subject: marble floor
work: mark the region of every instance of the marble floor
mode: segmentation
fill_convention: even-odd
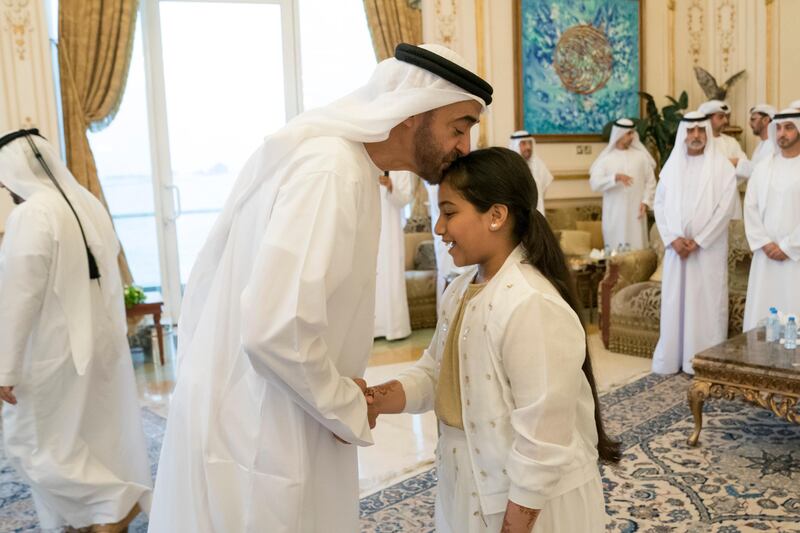
[[[432,412],[421,415],[394,415],[381,417],[373,434],[375,446],[359,449],[360,486],[362,497],[429,468],[433,463],[437,434],[435,417]],[[134,357],[137,382],[141,403],[161,416],[167,417],[170,397],[174,384],[175,337],[171,332],[166,332],[165,342],[166,364],[162,366],[135,352]],[[391,379],[419,357],[431,338],[433,330],[417,330],[406,340],[388,342],[380,339],[375,342],[365,378],[370,385]],[[604,349],[599,333],[590,327],[589,346],[599,390],[605,392],[636,379],[649,372],[650,360],[610,352]]]

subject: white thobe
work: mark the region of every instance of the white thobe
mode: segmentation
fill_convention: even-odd
[[[756,165],[761,161],[772,154],[774,149],[774,144],[771,142],[763,140],[760,140],[758,144],[754,150],[752,155],[750,159],[750,163],[753,167],[752,170],[754,170]]]
[[[604,242],[613,249],[628,244],[633,249],[642,249],[648,246],[647,226],[647,216],[639,216],[640,205],[643,203],[652,208],[656,184],[653,169],[648,158],[640,151],[631,149],[623,150],[615,149],[596,162],[590,177],[590,185],[592,190],[603,193],[603,208],[602,225]],[[633,177],[633,182],[629,187],[615,180],[615,176],[619,173]]]
[[[545,214],[544,199],[546,191],[554,180],[552,175],[542,159],[535,154],[528,160],[528,164],[534,179],[537,189],[537,210],[543,215]]]
[[[464,272],[464,267],[457,267],[454,262],[448,248],[444,243],[441,236],[437,235],[435,229],[439,216],[440,211],[438,201],[438,185],[433,185],[423,180],[428,193],[430,214],[431,218],[431,226],[434,243],[434,247],[437,269],[437,309],[440,307],[442,295],[446,287],[448,278],[452,278]]]
[[[735,138],[725,134],[721,134],[720,136],[715,138],[722,154],[728,159],[738,159],[736,167],[736,177],[739,182],[748,179],[752,170],[752,166],[741,146]]]
[[[79,376],[72,355],[67,318],[54,288],[57,278],[75,276],[59,262],[54,228],[74,223],[74,216],[61,198],[54,193],[49,198],[36,194],[14,209],[8,218],[5,238],[0,253],[0,385],[13,385],[18,404],[3,406],[3,434],[6,454],[21,478],[29,485],[41,527],[46,530],[66,526],[80,527],[120,521],[137,502],[145,511],[149,510],[152,481],[141,422],[135,379],[125,331],[124,306],[121,294],[114,309],[107,309],[99,284],[113,281],[104,277],[90,283],[90,313],[92,328],[92,353],[84,373]],[[115,243],[107,243],[114,257],[118,249]]]
[[[677,179],[661,179],[656,190],[654,209],[658,228],[665,246],[661,295],[660,337],[653,356],[652,372],[664,374],[676,373],[681,369],[687,373],[693,374],[692,359],[696,353],[725,340],[727,336],[728,308],[728,276],[727,271],[728,227],[735,206],[736,182],[733,167],[721,160],[712,165],[713,170],[705,175],[701,172],[706,154],[690,158],[685,174]],[[670,245],[678,237],[693,239],[699,247],[684,261]],[[673,231],[677,227],[682,229],[678,232]]]
[[[268,532],[272,533],[351,532],[359,529],[357,447],[337,441],[333,435],[357,445],[372,444],[364,395],[350,377],[364,375],[373,340],[376,262],[380,220],[379,170],[371,161],[363,144],[333,137],[317,137],[303,141],[241,207],[233,222],[206,302],[185,302],[203,307],[192,336],[178,339],[184,344],[159,466],[150,530],[154,533]],[[248,160],[243,176],[262,165],[269,152],[262,147]]]
[[[753,252],[744,318],[744,331],[754,328],[760,320],[767,316],[769,308],[773,306],[785,313],[794,313],[800,310],[800,209],[800,157],[788,159],[779,154],[770,161],[766,161],[758,165],[749,182],[745,200],[745,226],[749,245]],[[763,245],[775,242],[790,259],[779,261],[770,259],[763,250]]]
[[[408,337],[411,331],[405,280],[405,247],[403,227],[403,209],[413,198],[415,176],[408,171],[390,173],[393,188],[390,193],[386,187],[381,187],[381,226],[377,270],[374,337],[385,337],[388,341]]]

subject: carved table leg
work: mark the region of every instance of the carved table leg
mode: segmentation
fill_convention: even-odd
[[[695,425],[693,434],[689,438],[687,443],[691,446],[697,446],[702,426],[702,411],[704,400],[708,397],[711,383],[695,379],[692,384],[688,392],[688,398],[693,416]]]

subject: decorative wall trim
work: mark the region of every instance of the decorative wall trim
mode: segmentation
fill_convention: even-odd
[[[702,50],[702,44],[706,29],[704,26],[704,9],[702,4],[702,0],[691,0],[691,4],[688,8],[687,17],[687,28],[689,36],[689,51],[694,65],[698,64]]]
[[[43,0],[0,0],[0,132],[7,130],[36,127],[58,147],[59,137],[53,73],[51,66],[51,54]]]
[[[28,42],[28,34],[33,33],[33,27],[30,7],[30,0],[3,0],[5,28],[8,32],[14,50],[17,57],[20,61],[24,61],[26,57]]]
[[[773,51],[774,43],[781,42],[773,37],[773,32],[775,28],[773,20],[773,16],[775,8],[774,0],[765,0],[766,22],[766,34],[768,39],[766,49],[766,96],[768,101],[773,100],[774,96],[774,88],[775,84],[773,68]]]
[[[676,4],[675,0],[669,0],[667,6],[668,10],[667,17],[667,43],[668,65],[668,87],[670,95],[675,95],[675,38],[675,18]],[[644,57],[642,59],[644,62]]]
[[[434,0],[436,36],[436,42],[441,44],[450,48],[454,48],[457,40],[457,4],[456,0],[449,0],[449,10],[445,11],[442,4],[448,0]]]
[[[716,33],[719,43],[719,51],[721,55],[722,63],[722,74],[727,73],[731,70],[730,66],[732,53],[735,48],[736,26],[736,9],[733,0],[722,0],[717,8],[716,19]]]
[[[475,0],[475,20],[476,24],[475,33],[476,37],[477,73],[481,78],[486,79],[485,52],[485,45],[486,33],[485,31],[484,0]],[[479,132],[478,147],[481,148],[488,146],[487,139],[487,121],[484,119],[479,122]]]

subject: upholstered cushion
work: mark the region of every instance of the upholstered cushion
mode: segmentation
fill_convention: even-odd
[[[414,259],[414,270],[436,270],[436,259],[433,239],[429,239],[418,243]]]
[[[591,236],[587,231],[569,230],[560,230],[560,243],[562,250],[565,255],[583,255],[588,254],[591,250]]]
[[[425,216],[413,216],[408,218],[403,229],[404,233],[424,233],[431,234],[431,220],[429,215]]]
[[[604,241],[602,231],[602,221],[598,220],[586,221],[579,221],[574,222],[577,230],[588,232],[591,236],[590,244],[591,248],[602,250],[604,247]]]
[[[660,321],[661,284],[656,282],[646,281],[648,282],[637,283],[624,288],[612,297],[611,302],[611,314],[629,317],[637,317],[644,321]]]
[[[650,247],[652,249],[656,252],[658,259],[658,265],[655,271],[648,280],[655,282],[662,282],[663,265],[663,261],[665,250],[661,237],[656,224],[653,224],[649,233]]]
[[[405,270],[415,270],[415,260],[419,243],[432,239],[431,233],[425,232],[417,232],[415,233],[404,233],[405,249]]]
[[[649,281],[661,283],[662,282],[663,266],[663,257],[659,262],[656,271],[650,276]]]
[[[553,230],[562,229],[576,229],[576,221],[601,220],[602,205],[598,204],[585,205],[569,207],[546,208],[546,217],[549,224]]]
[[[405,272],[406,289],[409,308],[409,313],[412,329],[429,328],[435,327],[437,318],[436,313],[436,270],[410,270]]]

